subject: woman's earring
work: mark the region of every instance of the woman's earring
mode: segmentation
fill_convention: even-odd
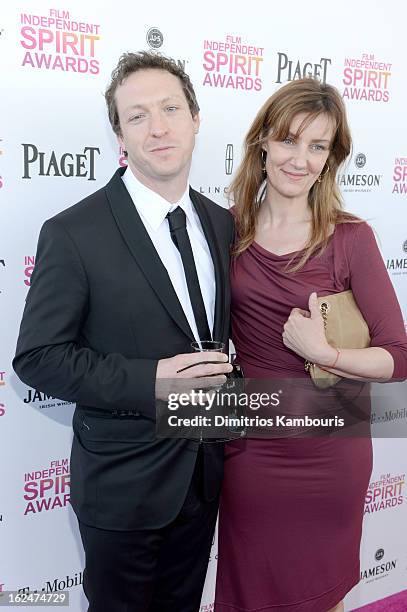
[[[267,154],[265,150],[263,148],[261,151],[262,169],[263,173],[266,174],[266,160]]]
[[[326,165],[326,170],[322,173],[321,173],[317,179],[317,182],[320,183],[321,183],[324,176],[329,173],[330,169],[328,162]]]

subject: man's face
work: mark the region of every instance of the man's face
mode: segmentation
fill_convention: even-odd
[[[121,134],[118,138],[120,144],[128,153],[128,163],[137,178],[148,187],[153,188],[165,182],[181,179],[186,181],[189,173],[191,157],[195,142],[195,136],[199,128],[199,116],[192,117],[180,80],[165,70],[149,69],[133,73],[118,87],[115,94],[121,130]]]

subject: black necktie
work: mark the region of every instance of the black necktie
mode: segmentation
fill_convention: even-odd
[[[184,210],[179,206],[172,212],[167,214],[171,237],[175,245],[180,253],[183,265],[189,294],[199,336],[201,341],[211,340],[212,338],[208,323],[203,299],[200,287],[191,245],[186,227],[186,216]]]

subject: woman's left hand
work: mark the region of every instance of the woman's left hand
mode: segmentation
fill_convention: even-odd
[[[314,291],[309,298],[309,312],[298,308],[292,310],[288,319],[284,326],[284,330],[282,336],[284,345],[305,359],[318,364],[327,366],[334,361],[337,351],[329,345],[326,339],[322,315],[318,304],[317,295]]]

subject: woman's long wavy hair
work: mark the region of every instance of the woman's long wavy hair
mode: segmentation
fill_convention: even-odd
[[[321,174],[321,182],[316,181],[308,194],[308,201],[312,214],[312,226],[311,235],[301,257],[289,271],[296,271],[302,268],[311,255],[321,251],[326,247],[333,226],[339,223],[360,221],[357,217],[345,212],[340,192],[336,182],[336,176],[339,168],[350,154],[352,144],[343,101],[338,91],[330,85],[324,84],[313,78],[306,78],[290,82],[278,90],[267,100],[258,113],[245,138],[243,158],[236,175],[228,190],[229,200],[235,204],[235,215],[238,238],[233,255],[241,255],[254,241],[258,210],[266,191],[264,164],[262,158],[262,145],[272,133],[273,140],[282,141],[288,136],[292,120],[299,114],[305,113],[306,117],[299,129],[299,134],[316,117],[322,113],[331,118],[335,129],[326,164]]]

